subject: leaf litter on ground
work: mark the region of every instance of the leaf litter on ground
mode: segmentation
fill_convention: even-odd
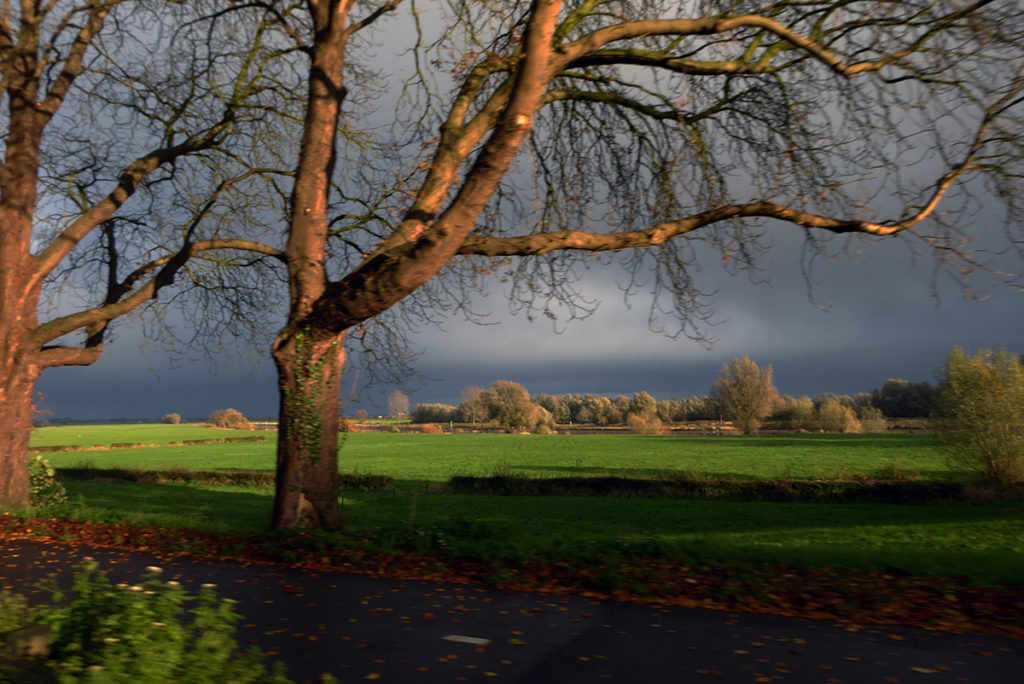
[[[268,537],[268,533],[229,533],[19,516],[0,513],[0,537],[145,552],[162,557],[188,556],[210,560],[274,564],[317,571],[337,571],[406,579],[483,584],[520,592],[563,593],[641,603],[787,616],[865,624],[913,625],[933,630],[956,632],[991,632],[1024,640],[1024,593],[1018,585],[976,586],[961,578],[918,577],[894,573],[834,568],[802,568],[777,565],[738,568],[711,564],[699,565],[671,558],[634,556],[609,569],[596,562],[474,561],[404,553],[373,553],[354,545],[320,548],[313,532]],[[284,586],[283,593],[300,594],[301,588]]]

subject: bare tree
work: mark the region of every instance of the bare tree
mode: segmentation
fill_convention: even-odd
[[[273,118],[256,111],[260,93],[272,88],[263,69],[268,51],[262,44],[260,28],[219,20],[217,4],[205,0],[180,4],[95,0],[5,3],[0,6],[0,430],[0,505],[28,505],[27,450],[35,382],[43,370],[60,366],[91,364],[100,358],[112,321],[152,301],[178,278],[188,284],[231,264],[258,265],[262,257],[279,258],[279,251],[238,236],[224,236],[225,211],[220,200],[244,192],[250,178],[260,173],[242,151]]]
[[[403,417],[409,414],[409,397],[403,392],[397,389],[388,398],[388,402],[389,415],[397,417]]]
[[[343,108],[351,83],[346,76],[368,66],[355,57],[384,17],[398,13],[402,0],[357,4],[348,0],[309,0],[307,17],[287,16],[268,4],[307,55],[308,99],[291,203],[286,251],[290,304],[286,323],[273,345],[282,399],[275,526],[338,525],[336,403],[346,344],[360,345],[371,321],[466,307],[466,296],[495,274],[510,283],[513,305],[531,315],[583,315],[589,310],[574,285],[593,252],[622,253],[620,265],[634,276],[625,289],[653,291],[652,325],[696,337],[708,312],[696,275],[710,253],[729,271],[753,274],[775,231],[791,228],[805,235],[805,265],[838,251],[827,238],[857,233],[876,240],[900,235],[971,289],[968,274],[986,273],[1013,283],[1019,254],[1008,261],[989,260],[999,240],[1018,250],[1022,168],[1024,20],[1020,3],[948,0],[791,2],[785,1],[551,0],[435,3],[428,18],[417,2],[407,32],[414,70],[401,89],[392,151],[377,160],[360,157],[349,144],[353,122]]]

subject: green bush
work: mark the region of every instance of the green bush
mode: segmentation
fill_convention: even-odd
[[[971,358],[958,346],[952,350],[941,373],[940,394],[932,420],[936,432],[955,463],[979,474],[987,481],[999,485],[1006,485],[1024,481],[1024,364],[1021,359],[1002,350],[996,351],[983,350]]]
[[[58,506],[67,502],[67,494],[62,484],[55,479],[55,472],[49,462],[40,455],[37,455],[29,461],[30,499],[33,506],[43,508],[54,506]]]
[[[39,621],[50,628],[52,640],[46,665],[61,683],[145,684],[188,682],[196,684],[248,683],[259,682],[285,684],[289,682],[280,663],[268,674],[259,650],[253,647],[242,653],[235,639],[235,626],[240,618],[233,610],[233,601],[218,598],[212,585],[203,585],[197,596],[189,596],[177,583],[160,580],[161,569],[152,567],[137,585],[114,585],[99,570],[98,562],[88,560],[77,568],[69,605],[65,607],[48,607],[31,610],[8,594],[0,595],[0,604],[8,609],[4,627],[22,620],[22,627]],[[58,605],[64,601],[62,595],[55,591],[54,598]]]

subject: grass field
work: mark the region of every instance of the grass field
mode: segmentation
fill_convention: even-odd
[[[543,558],[567,560],[645,553],[686,557],[694,561],[751,564],[782,562],[796,565],[896,570],[916,575],[965,577],[980,583],[1024,583],[1024,511],[1003,506],[903,506],[887,504],[820,504],[566,497],[506,497],[386,491],[380,492],[344,492],[345,531],[358,539],[370,539],[374,548],[411,550],[480,560],[490,558],[524,559]],[[87,506],[86,516],[110,522],[126,518],[137,524],[194,527],[219,531],[246,531],[264,528],[270,519],[273,491],[254,488],[83,482],[66,482],[69,495]]]
[[[30,442],[32,447],[57,446],[108,446],[115,443],[140,443],[148,445],[165,445],[172,442],[194,439],[218,439],[241,436],[252,436],[252,431],[211,428],[203,425],[185,424],[176,425],[164,424],[130,424],[124,425],[102,424],[100,425],[78,425],[47,427],[33,430]]]
[[[930,435],[772,435],[760,437],[712,436],[558,435],[438,434],[356,433],[347,435],[339,456],[342,472],[386,474],[405,485],[427,482],[444,482],[454,475],[487,475],[509,473],[531,476],[603,476],[648,477],[684,473],[743,478],[832,478],[855,475],[872,476],[893,465],[926,479],[955,477]],[[60,467],[89,463],[97,467],[245,469],[272,470],[275,462],[276,432],[266,432],[266,443],[204,445],[47,454],[52,465]],[[32,445],[140,443],[157,444],[186,439],[253,434],[188,426],[131,426],[110,426],[45,428],[34,431]]]
[[[961,505],[823,504],[561,497],[519,497],[427,493],[427,483],[443,482],[453,475],[525,474],[533,476],[578,475],[643,477],[690,472],[746,478],[868,476],[894,464],[924,478],[956,477],[928,435],[808,435],[749,437],[569,435],[416,434],[360,433],[348,435],[340,454],[342,471],[392,475],[395,488],[377,492],[343,492],[346,532],[380,550],[409,550],[478,559],[581,559],[645,553],[743,565],[777,561],[799,565],[891,569],[918,575],[962,576],[983,583],[1024,583],[1024,509],[1020,504]],[[264,529],[270,519],[273,491],[267,488],[111,483],[66,481],[72,504],[69,515],[107,521],[127,519],[137,524],[235,531]],[[267,442],[163,447],[46,454],[57,467],[88,463],[96,467],[219,469],[273,469],[276,434],[267,432]],[[32,444],[95,444],[97,439],[156,444],[211,436],[193,426],[93,426],[36,430]]]

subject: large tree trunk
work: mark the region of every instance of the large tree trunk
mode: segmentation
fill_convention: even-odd
[[[338,502],[338,399],[341,374],[345,361],[344,334],[319,338],[314,329],[295,332],[283,331],[274,346],[273,354],[278,371],[280,396],[276,494],[272,524],[274,528],[314,527],[335,528],[341,524]]]
[[[10,349],[10,335],[3,331],[0,347],[0,362],[2,366],[0,373],[0,507],[22,507],[30,504],[27,452],[31,430],[33,406],[33,392],[38,373],[33,366],[26,361],[24,352]]]

